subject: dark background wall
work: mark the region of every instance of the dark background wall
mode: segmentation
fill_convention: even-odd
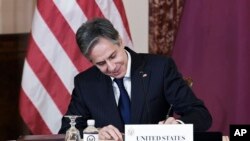
[[[17,139],[21,135],[26,133],[24,132],[28,132],[19,114],[18,108],[19,90],[21,85],[21,81],[23,65],[26,52],[28,37],[28,33],[26,34],[0,34],[0,141],[4,140]]]

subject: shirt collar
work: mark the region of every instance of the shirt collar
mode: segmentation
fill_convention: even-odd
[[[125,50],[128,56],[127,69],[126,73],[124,77],[130,78],[131,74],[131,57],[130,53],[126,50]]]

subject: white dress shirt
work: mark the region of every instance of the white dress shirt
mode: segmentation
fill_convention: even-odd
[[[128,52],[125,50],[127,54],[128,57],[128,61],[126,73],[123,80],[125,88],[127,92],[130,99],[131,99],[131,57],[129,53],[130,52]],[[114,79],[115,78],[111,77],[112,81],[113,89],[116,102],[117,106],[118,104],[119,99],[120,95],[120,92],[117,84],[115,84],[117,83],[113,81]]]

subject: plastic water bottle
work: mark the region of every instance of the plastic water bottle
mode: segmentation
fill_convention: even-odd
[[[98,130],[95,126],[95,120],[89,119],[91,120],[87,120],[87,125],[88,125],[83,131],[83,141],[98,141],[99,139],[98,134]]]

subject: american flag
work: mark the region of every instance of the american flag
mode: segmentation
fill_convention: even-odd
[[[75,33],[80,25],[87,20],[96,17],[104,17],[108,19],[112,22],[127,46],[132,47],[130,32],[123,5],[122,0],[37,0],[37,5],[35,9],[27,54],[24,63],[22,82],[20,93],[20,105],[19,107],[21,116],[33,134],[55,134],[58,132],[61,125],[61,119],[67,109],[71,97],[71,93],[74,86],[73,82],[74,76],[80,72],[85,70],[91,66],[91,63],[86,60],[77,46],[75,39]]]

